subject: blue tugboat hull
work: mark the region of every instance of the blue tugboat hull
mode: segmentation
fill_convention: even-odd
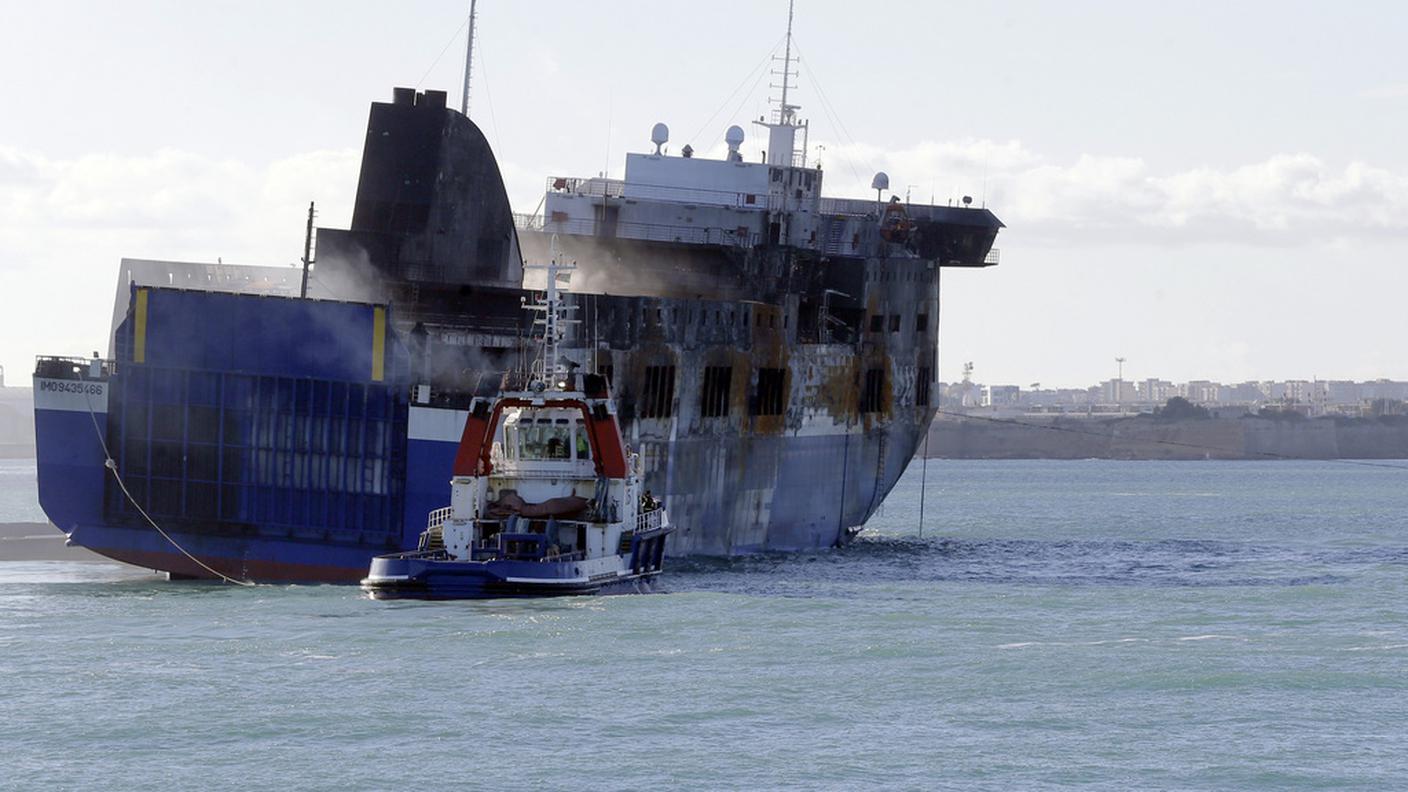
[[[581,562],[514,561],[510,560],[464,561],[450,559],[442,552],[412,552],[377,557],[372,562],[369,574],[362,582],[362,586],[374,599],[426,599],[431,600],[566,596],[605,594],[648,593],[655,591],[659,570],[632,574],[629,570],[587,576],[580,568]]]

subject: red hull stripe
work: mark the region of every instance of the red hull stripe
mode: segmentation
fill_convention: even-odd
[[[267,583],[357,583],[367,575],[367,567],[354,568],[260,560],[234,560],[220,557],[202,556],[202,562],[233,579]],[[177,552],[160,552],[94,547],[88,547],[93,551],[127,564],[195,578],[215,579],[211,574]]]

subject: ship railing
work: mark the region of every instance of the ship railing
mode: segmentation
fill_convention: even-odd
[[[95,357],[91,358],[60,356],[36,356],[35,376],[51,379],[84,380],[100,380],[105,378],[115,370],[114,361]]]
[[[756,193],[691,186],[646,184],[615,179],[568,177],[550,177],[547,181],[547,193],[567,194],[590,197],[622,198],[650,200],[674,203],[718,205],[772,211],[784,208],[784,196],[765,192]],[[820,214],[859,217],[875,217],[880,209],[873,199],[830,197],[815,198],[815,211]],[[799,207],[799,201],[786,201],[787,205],[794,209]]]
[[[461,345],[471,345],[476,344],[487,338],[519,335],[519,322],[508,318],[477,315],[467,315],[463,309],[457,310],[447,307],[441,311],[429,306],[417,311],[418,320],[428,328],[435,328],[439,337],[446,343]]]
[[[991,248],[984,258],[984,266],[994,266],[999,264],[1000,258],[1000,250],[996,248]]]
[[[519,230],[530,231],[542,231],[544,228],[545,216],[540,214],[513,213],[513,219],[515,227]]]
[[[452,507],[447,506],[431,511],[429,514],[427,525],[427,530],[441,529],[452,513]]]
[[[782,208],[783,196],[770,194],[767,190],[752,192],[693,186],[647,184],[638,182],[629,183],[616,179],[566,177],[550,177],[547,181],[547,194],[566,194],[589,197],[621,198],[672,203],[716,205],[747,209],[774,210]]]
[[[587,236],[613,236],[617,238],[645,241],[667,242],[728,247],[755,247],[761,239],[760,234],[746,229],[730,229],[710,227],[658,224],[623,221],[612,224],[600,223],[593,219],[578,218],[562,220],[548,220],[538,228],[530,229],[553,233]]]
[[[877,212],[876,201],[864,199],[836,198],[823,198],[818,199],[818,213],[824,215],[871,216],[875,216]]]
[[[443,528],[452,511],[451,507],[444,507],[430,512],[427,523],[427,527],[420,537],[418,548],[421,552],[444,549]]]
[[[570,193],[576,195],[604,197],[622,197],[624,193],[624,180],[610,179],[599,177],[548,177],[546,192]]]
[[[722,190],[700,187],[630,183],[624,198],[674,203],[698,204],[760,210],[781,208],[782,196],[774,196],[767,192],[752,193],[743,191]]]
[[[638,513],[636,524],[636,532],[645,532],[661,528],[664,511],[661,507]]]

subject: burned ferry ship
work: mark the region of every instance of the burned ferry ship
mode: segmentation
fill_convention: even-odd
[[[651,152],[628,154],[623,179],[549,177],[540,214],[515,216],[486,138],[468,117],[446,107],[444,92],[396,89],[391,103],[372,103],[352,220],[348,229],[319,228],[308,295],[282,270],[125,260],[107,358],[39,358],[34,378],[40,504],[70,542],[122,561],[185,576],[267,581],[358,581],[373,556],[414,549],[432,511],[441,510],[470,404],[497,389],[504,371],[522,370],[534,344],[521,306],[542,283],[525,282],[524,261],[547,261],[552,242],[578,268],[571,289],[578,323],[564,354],[573,368],[609,382],[625,440],[642,461],[646,487],[665,503],[677,527],[670,554],[729,554],[821,548],[845,542],[878,507],[907,465],[934,413],[941,270],[991,265],[1000,221],[984,207],[912,204],[889,195],[885,174],[876,174],[873,201],[822,197],[823,169],[806,161],[806,126],[785,96],[773,118],[759,121],[767,146],[745,162],[743,129],[730,127],[722,160],[667,152],[668,129],[657,124]]]

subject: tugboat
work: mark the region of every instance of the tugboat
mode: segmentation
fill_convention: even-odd
[[[541,353],[528,373],[507,373],[496,396],[472,400],[454,463],[449,506],[431,513],[417,550],[374,557],[362,586],[375,599],[462,599],[645,592],[654,590],[662,568],[666,536],[673,530],[663,505],[642,488],[641,460],[625,446],[606,377],[574,372],[559,356],[558,346],[573,306],[564,305],[558,285],[559,273],[571,270],[555,261],[547,267],[547,285],[543,297],[529,309],[543,313],[534,323],[543,327]]]

